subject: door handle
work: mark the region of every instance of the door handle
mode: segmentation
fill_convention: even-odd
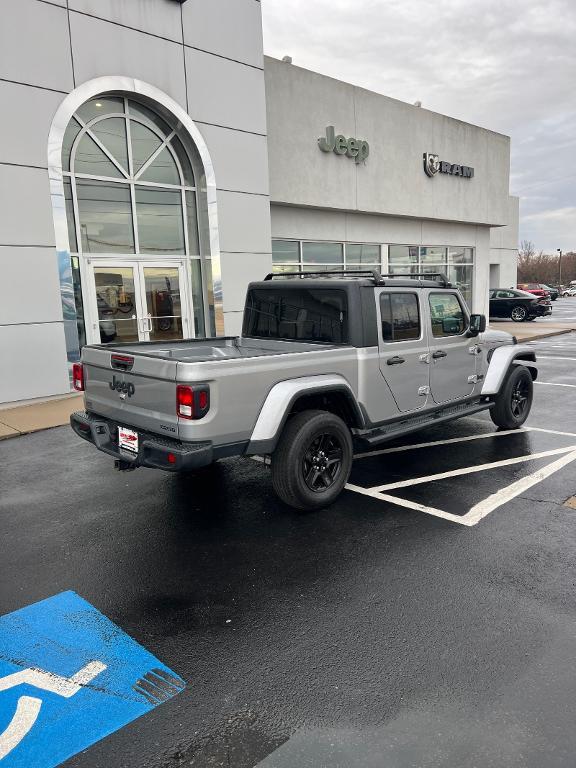
[[[399,356],[395,356],[393,357],[388,359],[387,361],[387,365],[396,365],[401,364],[405,362],[405,359]]]
[[[443,358],[447,356],[446,352],[442,350],[437,350],[432,354],[432,358],[435,359]]]

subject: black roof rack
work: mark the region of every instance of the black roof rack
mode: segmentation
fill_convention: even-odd
[[[399,278],[417,280],[425,280],[437,283],[440,287],[451,288],[452,284],[448,280],[445,274],[441,272],[429,273],[394,273],[382,274],[377,270],[330,270],[326,271],[299,271],[275,273],[268,273],[263,280],[270,281],[276,278],[283,279],[293,277],[309,278],[312,277],[316,278],[336,275],[343,276],[347,279],[358,278],[368,278],[373,280],[375,285],[387,285],[386,280],[394,280]]]

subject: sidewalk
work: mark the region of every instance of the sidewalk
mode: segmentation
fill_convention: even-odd
[[[510,321],[505,321],[501,322],[489,322],[490,329],[508,332],[516,337],[519,342],[527,342],[576,331],[576,323],[572,324],[564,323],[549,323],[537,324],[537,321],[529,322],[517,323]]]
[[[61,398],[48,400],[31,404],[22,405],[12,408],[0,409],[0,440],[10,437],[15,437],[28,433],[63,425],[68,423],[70,415],[75,411],[83,409],[83,400],[81,395],[68,395]]]

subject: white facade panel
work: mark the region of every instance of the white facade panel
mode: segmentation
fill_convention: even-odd
[[[188,0],[183,6],[184,41],[186,45],[223,56],[258,67],[263,68],[261,10],[261,3],[254,0]]]
[[[226,190],[247,192],[268,195],[269,187],[266,137],[254,134],[222,128],[205,124],[199,124],[199,129],[203,136],[210,152],[215,171],[218,187]]]
[[[0,245],[53,246],[55,241],[48,177],[47,171],[43,169],[4,165],[0,165]]]
[[[269,199],[265,196],[231,192],[218,190],[218,206],[220,226],[220,248],[222,252],[235,253],[263,253],[270,254],[271,245],[270,240],[270,210]]]
[[[63,324],[59,323],[33,324],[0,326],[0,345],[3,361],[3,371],[0,383],[0,402],[10,402],[65,393],[69,392],[69,380],[67,368]]]
[[[64,96],[52,91],[6,82],[0,82],[0,102],[5,119],[0,120],[0,162],[47,167],[47,145],[49,128],[53,117]]]
[[[70,21],[76,80],[78,84],[90,79],[106,75],[121,75],[140,79],[164,91],[186,109],[186,95],[183,50],[181,45],[92,17],[76,13],[70,13]]]
[[[221,259],[223,279],[226,285],[226,290],[224,294],[224,313],[239,312],[243,311],[248,283],[252,281],[261,280],[271,271],[271,258],[269,254],[236,254],[222,253]],[[227,333],[233,332],[226,326]]]
[[[67,13],[65,8],[32,0],[2,0],[2,22],[0,26],[0,78],[65,91],[71,90],[73,86],[72,65],[70,50]]]
[[[265,58],[271,188],[272,202],[418,218],[491,225],[507,223],[510,142],[508,137],[420,108],[269,58]],[[335,132],[349,139],[368,141],[370,154],[364,162],[333,151],[319,151],[318,138],[324,134],[327,126],[334,126]],[[474,176],[470,178],[437,172],[432,179],[424,171],[423,155],[428,152],[437,154],[445,163],[474,167]]]
[[[178,3],[166,0],[69,0],[69,7],[71,11],[78,11],[171,40],[182,43],[182,32],[181,11]]]
[[[62,321],[62,308],[56,254],[54,248],[29,248],[0,246],[0,279],[2,286],[2,300],[0,304],[0,325],[11,325],[21,323],[36,323]]]
[[[266,134],[266,116],[264,82],[264,74],[261,70],[231,61],[197,50],[185,48],[188,90],[188,105],[189,113],[194,120],[256,133]]]

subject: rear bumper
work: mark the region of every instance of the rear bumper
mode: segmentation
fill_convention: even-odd
[[[211,464],[214,458],[212,442],[185,443],[139,430],[139,449],[137,454],[118,447],[117,424],[110,420],[85,412],[76,412],[70,416],[70,425],[77,435],[91,443],[99,450],[122,462],[125,469],[140,467],[156,468],[172,472],[197,468]]]
[[[545,305],[541,305],[534,308],[534,311],[531,311],[530,314],[536,317],[546,316],[552,314],[552,307]]]

